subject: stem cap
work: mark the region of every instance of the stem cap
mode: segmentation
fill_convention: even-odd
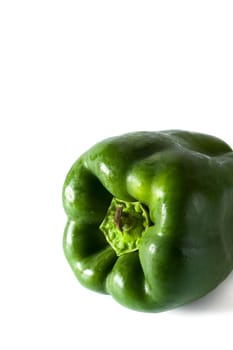
[[[101,231],[103,232],[108,242],[112,247],[115,251],[118,256],[127,253],[134,251],[139,249],[141,237],[144,231],[149,227],[150,221],[148,212],[140,202],[128,202],[113,198],[113,199],[108,209],[105,217],[103,221],[100,226]]]

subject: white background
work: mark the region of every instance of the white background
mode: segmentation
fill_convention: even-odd
[[[61,202],[61,190],[67,171],[80,154],[95,143],[106,137],[137,130],[187,129],[216,135],[233,145],[233,135],[231,123],[233,112],[233,16],[232,1],[165,1],[110,1],[61,1],[57,0],[21,1],[1,0],[0,7],[0,149],[1,154],[0,191],[1,218],[0,223],[0,349],[121,349],[134,348],[167,349],[171,347],[179,349],[215,349],[232,347],[233,302],[233,274],[211,294],[199,301],[179,309],[158,314],[148,314],[131,311],[119,305],[108,296],[96,294],[80,286],[63,256],[62,245],[63,229],[66,221]]]

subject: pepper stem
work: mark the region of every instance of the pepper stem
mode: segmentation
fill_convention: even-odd
[[[127,253],[134,251],[139,249],[140,243],[141,238],[144,232],[149,226],[150,223],[149,214],[145,207],[139,202],[128,202],[113,198],[113,199],[108,209],[105,217],[103,221],[100,226],[101,231],[103,232],[108,242],[112,247],[115,251],[118,256]]]

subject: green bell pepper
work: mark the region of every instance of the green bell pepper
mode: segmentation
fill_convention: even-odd
[[[233,150],[223,141],[215,137],[198,133],[175,130],[157,132],[136,132],[110,138],[98,143],[79,158],[70,169],[65,181],[63,191],[63,203],[68,219],[65,229],[63,246],[66,257],[73,271],[82,285],[97,292],[111,294],[116,301],[131,309],[148,312],[158,312],[174,308],[186,304],[207,294],[226,278],[233,268]]]

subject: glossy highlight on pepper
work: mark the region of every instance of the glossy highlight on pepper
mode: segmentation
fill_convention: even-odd
[[[215,288],[226,278],[233,268],[233,153],[231,148],[223,141],[215,137],[199,133],[177,130],[155,132],[136,132],[109,138],[98,143],[82,155],[73,165],[67,175],[63,189],[63,204],[68,218],[64,234],[63,244],[65,255],[75,275],[82,285],[97,292],[109,294],[119,303],[131,309],[146,312],[162,312],[188,303],[205,295]]]

